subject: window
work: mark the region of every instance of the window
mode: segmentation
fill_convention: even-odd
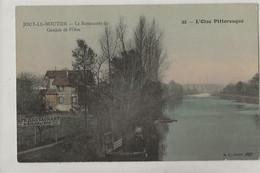
[[[72,88],[72,97],[73,97],[77,96],[77,92],[75,88]]]
[[[63,86],[58,86],[58,92],[63,92]]]
[[[63,104],[64,100],[64,98],[63,97],[59,97],[59,104]]]
[[[72,104],[73,105],[75,105],[73,106],[77,105],[77,96],[76,98],[75,96],[71,98]]]
[[[76,97],[72,97],[72,103],[76,103]]]

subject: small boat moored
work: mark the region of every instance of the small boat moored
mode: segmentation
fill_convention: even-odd
[[[168,123],[177,122],[178,120],[167,118],[169,117],[162,117],[160,118],[155,122],[160,123]]]

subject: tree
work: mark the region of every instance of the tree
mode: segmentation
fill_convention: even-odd
[[[120,18],[114,32],[110,26],[105,26],[104,32],[101,36],[99,41],[101,49],[101,56],[108,64],[108,76],[107,80],[100,84],[100,97],[102,101],[101,107],[107,109],[110,116],[110,121],[112,133],[112,143],[114,138],[115,137],[122,137],[123,141],[123,150],[128,151],[129,142],[127,142],[126,135],[134,131],[136,126],[141,126],[147,135],[147,142],[151,141],[157,130],[154,124],[154,120],[158,118],[162,113],[162,108],[165,103],[163,98],[163,92],[162,85],[159,78],[159,69],[165,57],[162,50],[162,43],[163,33],[154,20],[149,24],[145,17],[141,17],[136,27],[133,40],[135,44],[131,47],[126,44],[129,40],[126,36],[127,29],[122,17]],[[109,95],[108,99],[104,94],[104,90]]]
[[[247,85],[247,94],[251,96],[255,96],[258,97],[259,95],[259,73],[255,74],[253,78],[249,80],[248,84]]]
[[[246,83],[240,81],[235,84],[228,84],[222,91],[222,93],[227,94],[242,95],[258,97],[259,95],[259,73],[257,73]]]
[[[113,113],[114,107],[114,102],[113,104],[114,96],[113,98],[114,94],[113,93],[114,91],[112,83],[112,76],[111,78],[112,73],[111,66],[111,62],[117,51],[118,47],[118,34],[115,34],[114,33],[110,26],[106,25],[104,31],[104,32],[101,36],[99,41],[101,49],[101,55],[108,63],[108,79],[110,87],[110,96],[111,100],[110,101],[109,112],[111,125],[112,135],[112,142],[114,142],[114,129],[115,131],[114,122],[114,116],[113,118],[114,111]],[[118,33],[121,32],[119,30],[118,28]],[[120,39],[123,40],[123,38]]]
[[[153,121],[161,115],[162,108],[164,104],[164,100],[162,98],[162,86],[159,80],[159,71],[161,55],[161,48],[162,34],[160,34],[160,30],[154,20],[150,26],[146,21],[145,17],[141,17],[134,33],[135,46],[132,50],[123,49],[125,41],[121,38],[125,38],[125,26],[122,21],[119,21],[119,25],[117,28],[118,37],[122,48],[120,53],[115,55],[112,59],[110,68],[111,74],[111,83],[114,90],[113,94],[113,115],[115,119],[115,127],[122,137],[123,141],[123,150],[126,151],[128,150],[126,139],[126,134],[132,131],[133,133],[135,126],[141,126],[146,134],[147,137],[146,144],[153,139],[150,139],[152,131],[156,131],[154,125]]]
[[[118,131],[122,134],[120,134],[123,138],[123,144],[125,144],[125,136],[128,130],[134,130],[131,128],[134,124],[133,123],[134,118],[137,117],[138,113],[139,105],[138,105],[140,97],[140,91],[141,87],[140,82],[140,72],[141,68],[138,57],[135,51],[131,50],[132,51],[127,51],[122,53],[120,57],[114,57],[112,61],[112,83],[114,90],[113,96],[114,100],[114,114],[117,121],[116,122],[118,126]]]
[[[35,86],[38,90],[45,89],[46,89],[48,84],[48,80],[46,79],[44,75],[40,75],[35,77],[34,78],[35,83],[34,81],[35,85]]]
[[[222,93],[227,94],[233,94],[235,92],[235,88],[234,84],[230,83],[232,84],[228,84],[223,90]]]
[[[244,83],[240,81],[235,85],[235,94],[240,95],[245,95],[246,94],[246,90],[247,86],[246,83]]]
[[[106,25],[105,28],[104,32],[99,41],[101,49],[101,56],[105,58],[108,62],[109,74],[109,79],[111,75],[111,63],[112,59],[115,55],[118,47],[118,39],[117,35],[115,35],[111,28],[111,26]]]
[[[19,116],[27,116],[25,117],[31,116],[35,117],[36,116],[43,116],[46,112],[45,101],[44,103],[43,97],[40,93],[39,86],[45,87],[45,81],[41,78],[37,78],[34,76],[28,73],[23,73],[19,74],[16,80],[17,84],[17,112]],[[42,132],[44,129],[44,127],[38,126],[38,130],[40,135],[40,141]]]
[[[97,114],[97,122],[96,129],[97,133],[96,137],[97,145],[98,150],[97,151],[99,156],[103,157],[105,153],[104,150],[103,131],[104,133],[103,124],[103,118],[101,108],[102,107],[101,103],[103,100],[103,104],[105,104],[104,101],[105,99],[102,100],[102,80],[100,75],[102,74],[102,69],[101,71],[102,66],[106,60],[103,56],[99,56],[96,61],[94,70],[94,74],[97,81],[95,91],[95,97],[96,109],[95,113]]]
[[[148,23],[145,17],[141,16],[139,19],[139,22],[134,32],[135,48],[141,60],[142,68],[143,72],[142,73],[143,78],[147,78],[143,80],[145,81],[147,79],[155,81],[159,81],[159,69],[163,63],[163,62],[166,58],[166,54],[164,52],[163,54],[162,46],[162,42],[164,34],[156,23],[155,19],[151,23]]]
[[[19,74],[16,80],[17,84],[17,109],[18,115],[24,115],[28,116],[33,114],[35,116],[40,116],[44,114],[45,112],[45,104],[39,94],[39,90],[35,89],[36,79],[34,76],[28,73],[23,73]]]
[[[118,24],[116,28],[117,37],[119,38],[121,46],[121,51],[124,52],[126,51],[126,28],[127,26],[124,22],[124,21],[123,17],[120,17],[119,20]]]
[[[85,130],[88,125],[87,124],[87,119],[88,113],[91,103],[91,99],[93,95],[93,94],[92,90],[95,83],[93,72],[95,65],[97,54],[93,51],[95,50],[91,49],[83,39],[78,39],[77,42],[77,47],[72,51],[72,55],[75,59],[72,63],[73,69],[77,71],[79,76],[80,76],[80,80],[77,83],[77,89],[79,97],[79,104],[84,108],[85,122]]]
[[[139,103],[138,101],[139,109],[138,115],[135,119],[138,125],[139,125],[143,128],[144,138],[144,145],[146,145],[148,156],[148,160],[155,160],[158,158],[159,142],[160,135],[157,128],[154,124],[155,120],[162,116],[162,110],[165,104],[165,101],[163,97],[163,87],[160,81],[160,76],[162,72],[163,68],[162,64],[166,58],[166,55],[163,50],[162,43],[164,35],[163,31],[162,31],[154,19],[149,23],[144,16],[141,16],[134,32],[134,41],[135,45],[134,48],[137,54],[138,59],[137,64],[140,64],[139,74],[140,78],[139,87],[140,87],[139,94]]]
[[[177,83],[172,80],[172,81],[169,82],[168,87],[168,92],[169,96],[176,97],[182,97],[183,95],[183,89],[182,85],[181,85]]]

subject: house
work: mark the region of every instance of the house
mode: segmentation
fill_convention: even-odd
[[[78,100],[77,87],[80,83],[82,74],[83,73],[79,71],[67,70],[58,71],[54,70],[56,71],[47,71],[44,77],[48,79],[47,91],[46,89],[45,95],[45,99],[47,107],[51,110],[55,111],[59,110],[60,111],[69,111],[70,109],[78,106]]]

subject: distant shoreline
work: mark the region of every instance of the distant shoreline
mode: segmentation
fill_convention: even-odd
[[[201,93],[197,94],[186,95],[184,96],[193,97],[209,97],[212,95],[209,93]]]
[[[211,96],[216,97],[227,100],[232,100],[236,102],[246,103],[257,104],[259,103],[259,98],[257,97],[246,96],[238,95],[227,94],[215,93],[211,93]]]

